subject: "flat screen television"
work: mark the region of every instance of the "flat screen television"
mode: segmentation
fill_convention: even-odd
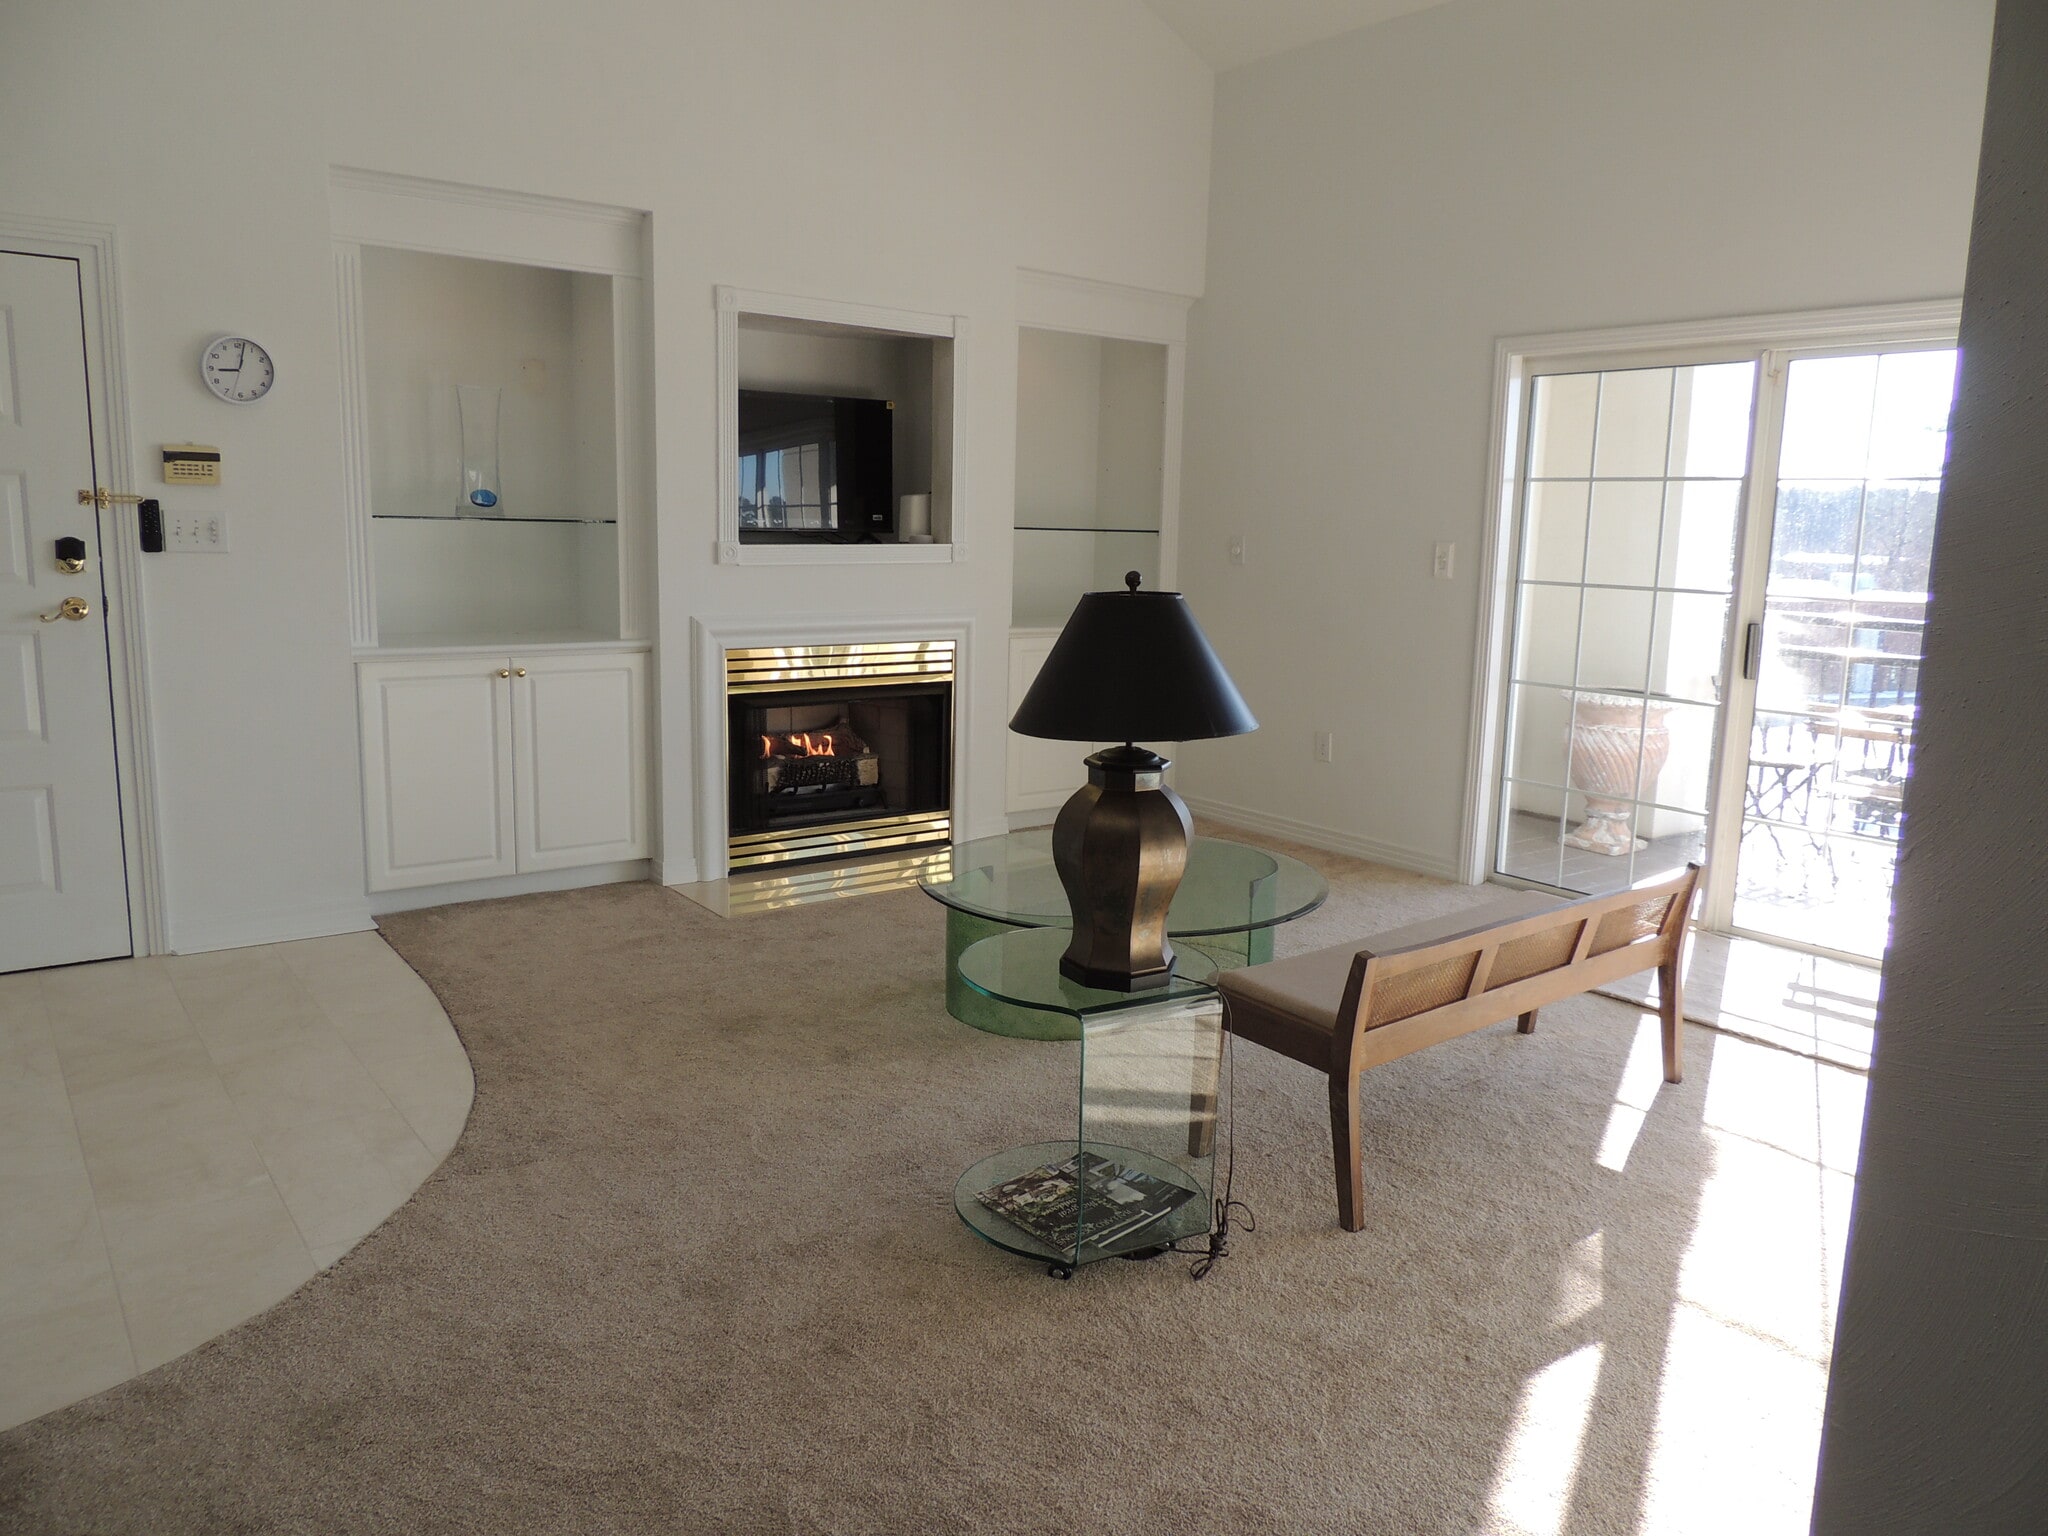
[[[894,539],[896,519],[893,485],[893,401],[857,397],[809,395],[743,388],[738,391],[738,486],[740,539],[749,543],[872,542]]]

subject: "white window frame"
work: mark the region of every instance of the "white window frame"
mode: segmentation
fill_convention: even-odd
[[[1481,586],[1460,871],[1465,883],[1534,884],[1492,872],[1494,828],[1502,770],[1516,564],[1520,484],[1526,448],[1523,438],[1530,382],[1536,375],[1755,361],[1762,367],[1771,352],[1954,345],[1962,300],[1952,299],[1501,338],[1496,342],[1490,455],[1481,549]],[[1738,578],[1759,555],[1750,545],[1749,529],[1759,526],[1756,499],[1770,497],[1775,487],[1757,469],[1758,455],[1768,450],[1775,463],[1775,426],[1768,422],[1752,436],[1752,458],[1736,557]],[[1742,703],[1732,688],[1722,707],[1724,736]],[[1707,912],[1708,926],[1725,926],[1726,915]]]

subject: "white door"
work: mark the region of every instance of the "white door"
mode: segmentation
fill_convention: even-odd
[[[78,503],[77,491],[95,486],[78,263],[70,259],[0,252],[0,972],[131,954],[99,533],[95,507]],[[81,541],[85,566],[76,573],[60,568],[58,540]]]
[[[510,663],[490,658],[470,656],[429,660],[362,663],[359,670],[369,889],[384,891],[511,874],[517,867],[514,834]]]
[[[649,847],[646,732],[647,658],[639,653],[579,653],[513,661],[517,867],[522,871],[547,870],[645,858]]]

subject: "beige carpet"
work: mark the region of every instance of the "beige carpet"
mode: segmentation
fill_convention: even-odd
[[[1721,1030],[1866,1072],[1871,1067],[1881,970],[1745,938],[1695,932],[1688,941],[1684,1003],[1687,1017]],[[1645,972],[1601,990],[1606,994],[1647,1007],[1656,1005],[1655,974]]]
[[[1238,1191],[1259,1216],[1228,1262],[1198,1285],[1181,1259],[1095,1265],[1066,1285],[979,1242],[950,1210],[953,1178],[982,1153],[1071,1124],[1072,1048],[994,1038],[957,1025],[941,1009],[941,911],[911,890],[726,921],[658,888],[632,885],[391,917],[387,936],[439,993],[474,1059],[476,1109],[451,1159],[382,1230],[273,1311],[144,1378],[0,1436],[0,1531],[40,1536],[596,1532],[1784,1532],[1803,1532],[1862,1086],[1854,1073],[1693,1029],[1687,1083],[1656,1092],[1654,1020],[1598,997],[1548,1009],[1534,1037],[1492,1030],[1373,1073],[1366,1084],[1370,1230],[1349,1236],[1335,1226],[1321,1079],[1248,1046],[1238,1059]],[[1483,900],[1485,894],[1319,855],[1338,889],[1328,909],[1287,932],[1286,950]]]

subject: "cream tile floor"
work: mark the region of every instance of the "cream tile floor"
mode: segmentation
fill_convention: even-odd
[[[217,953],[122,961],[0,976],[0,1427],[8,1427],[106,1388],[179,1355],[276,1302],[346,1252],[402,1204],[452,1148],[468,1116],[474,1086],[467,1058],[433,994],[374,932]]]

